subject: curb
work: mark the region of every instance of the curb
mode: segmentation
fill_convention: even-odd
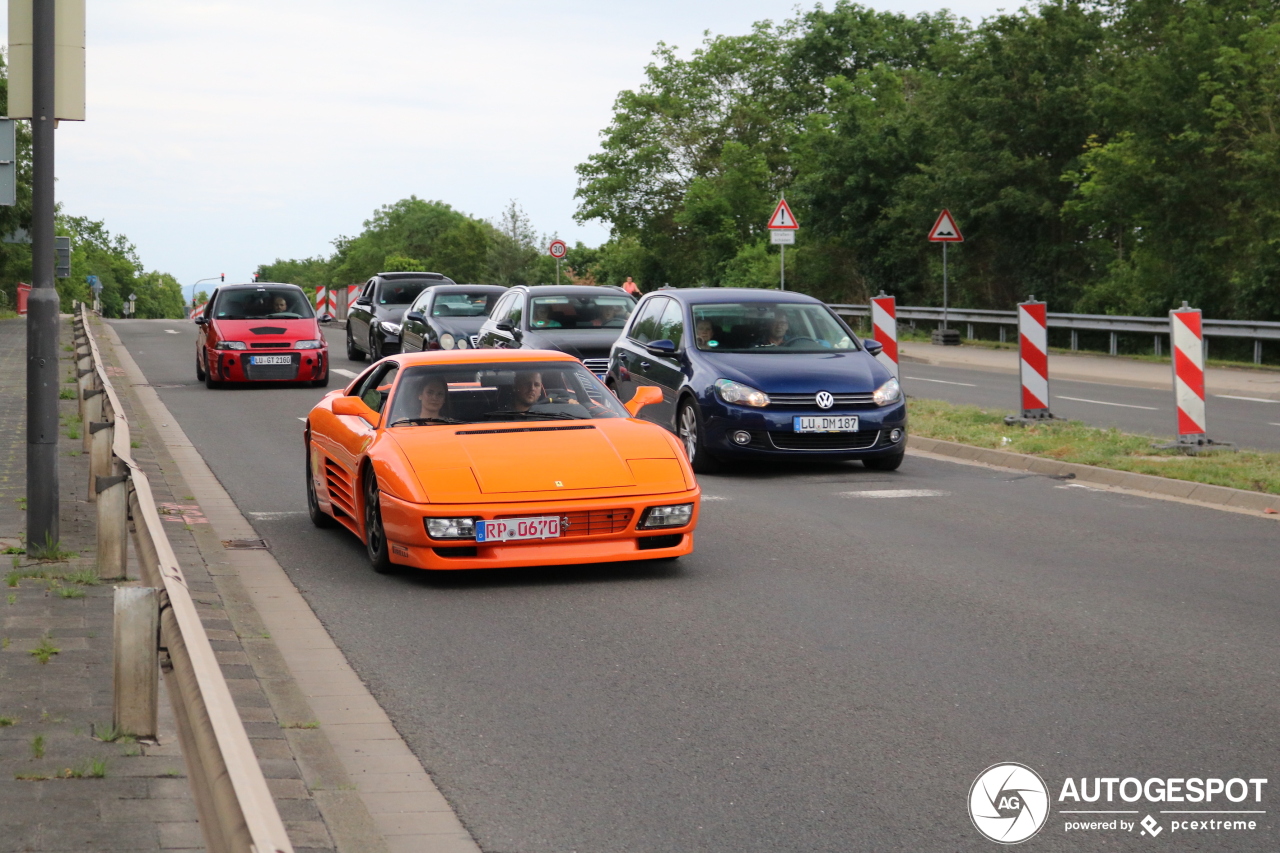
[[[138,405],[140,428],[150,428],[209,522],[193,533],[235,630],[240,634],[247,661],[281,724],[316,721],[318,728],[290,728],[284,732],[303,778],[340,852],[480,853],[477,845],[369,691],[269,550],[228,551],[221,546],[221,538],[255,538],[259,535],[231,499],[141,371],[113,327],[104,323],[103,328]]]
[[[965,463],[986,465],[1075,480],[1104,487],[1144,493],[1156,498],[1184,501],[1225,510],[1265,516],[1280,521],[1280,496],[1151,475],[1116,470],[973,446],[956,442],[911,435],[909,452],[927,454]],[[1268,508],[1278,514],[1267,513]]]

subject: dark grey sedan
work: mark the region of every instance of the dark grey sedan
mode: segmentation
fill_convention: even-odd
[[[608,370],[610,349],[621,333],[635,305],[635,299],[620,288],[608,286],[564,285],[525,286],[521,285],[509,289],[500,299],[481,329],[478,342],[479,347],[553,350],[567,353],[579,359],[593,372],[602,377]]]
[[[420,294],[403,318],[400,341],[401,352],[415,352],[433,350],[464,349],[474,346],[476,337],[494,305],[507,288],[497,285],[475,284],[436,285],[426,289]]]
[[[346,345],[348,358],[355,361],[363,361],[367,354],[374,362],[386,355],[399,353],[402,317],[424,289],[443,284],[455,284],[452,280],[442,274],[430,272],[383,272],[372,277],[362,288],[348,311],[347,320]]]

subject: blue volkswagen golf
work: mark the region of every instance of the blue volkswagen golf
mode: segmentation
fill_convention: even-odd
[[[899,383],[874,357],[881,345],[862,340],[821,301],[803,294],[753,289],[710,288],[702,289],[666,289],[646,295],[633,312],[625,330],[612,348],[607,383],[622,400],[628,401],[641,384],[661,387],[664,401],[642,408],[640,416],[671,429],[682,439],[695,471],[707,474],[729,459],[814,457],[828,459],[861,459],[868,468],[889,472],[901,465],[906,447],[907,409]]]

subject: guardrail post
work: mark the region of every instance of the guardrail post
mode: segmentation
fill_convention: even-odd
[[[90,475],[88,493],[88,501],[97,502],[97,492],[96,488],[97,478],[109,476],[112,472],[112,445],[114,434],[114,423],[107,421],[93,421],[88,423],[91,436],[90,461]]]
[[[1110,332],[1110,349],[1109,353],[1112,357],[1118,355],[1118,349],[1117,332]]]
[[[1072,329],[1070,335],[1070,348],[1072,352],[1078,351],[1078,330]]]
[[[1001,323],[998,327],[999,335],[999,342],[1003,344],[1006,342],[1006,327]]]
[[[1161,335],[1157,334],[1153,336],[1154,338],[1154,347],[1153,345],[1154,354],[1159,358],[1162,354],[1162,340]]]
[[[114,673],[113,722],[117,732],[143,738],[155,738],[157,733],[159,666],[159,589],[145,587],[117,587],[114,591]]]
[[[1261,340],[1254,340],[1254,358],[1253,360],[1255,364],[1262,364],[1262,344]]]
[[[128,476],[123,475],[99,476],[95,478],[94,489],[97,494],[97,568],[99,577],[111,579],[125,577],[127,573],[128,553],[128,511],[129,503]]]
[[[91,445],[89,439],[89,425],[94,422],[103,420],[103,403],[105,396],[102,388],[88,388],[81,392],[82,406],[82,422],[85,450],[91,450]]]

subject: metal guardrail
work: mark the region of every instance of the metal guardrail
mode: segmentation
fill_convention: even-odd
[[[100,564],[107,563],[106,577],[126,575],[128,522],[131,517],[136,552],[147,583],[160,590],[160,647],[166,650],[171,668],[166,668],[166,677],[206,848],[213,853],[292,853],[292,846],[164,529],[146,475],[132,457],[129,424],[104,365],[92,331],[87,307],[81,302],[74,317],[78,383],[86,446],[90,453],[90,499],[98,503]]]
[[[1161,336],[1168,336],[1170,329],[1168,317],[1146,317],[1056,313],[1051,312],[1047,314],[1048,327],[1072,330],[1072,350],[1078,349],[1076,333],[1081,330],[1110,332],[1111,336],[1111,354],[1117,354],[1116,335],[1120,333],[1146,333],[1155,336],[1155,352],[1161,353]],[[1209,337],[1254,339],[1254,361],[1261,364],[1261,342],[1265,340],[1280,341],[1280,322],[1202,319],[1203,336]],[[949,323],[968,324],[971,339],[973,324],[999,325],[1003,342],[1005,327],[1017,327],[1017,311],[1008,311],[948,308],[947,313]],[[932,307],[897,306],[896,312],[899,320],[935,322],[941,324],[944,309]],[[830,308],[843,315],[861,317],[870,316],[870,306],[851,304],[829,304]]]

